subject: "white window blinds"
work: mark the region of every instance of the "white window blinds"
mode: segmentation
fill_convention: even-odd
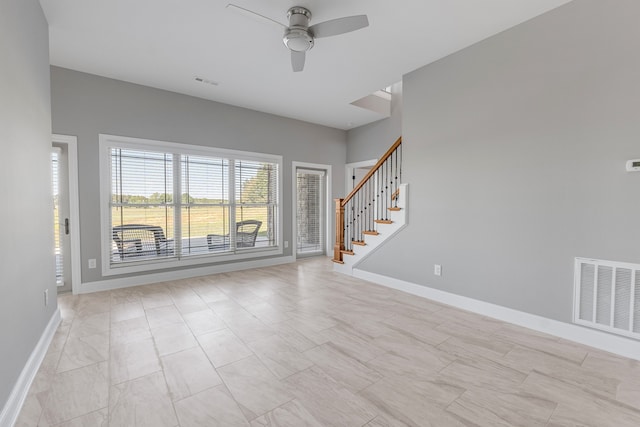
[[[115,263],[162,257],[173,257],[177,255],[173,249],[175,204],[173,194],[173,155],[168,153],[112,148],[111,153],[111,221],[113,242],[111,256],[111,263]]]
[[[63,230],[61,226],[60,203],[60,157],[61,153],[59,149],[54,149],[51,154],[52,164],[52,187],[54,214],[54,243],[55,265],[56,282],[58,286],[63,285],[64,254],[62,248],[62,236]]]
[[[232,255],[248,251],[258,251],[277,247],[279,241],[277,233],[279,217],[279,161],[261,161],[232,156],[219,156],[181,151],[182,145],[178,144],[159,143],[156,150],[150,149],[148,143],[139,149],[129,143],[124,147],[109,145],[109,193],[108,197],[109,249],[108,268],[159,262],[203,258],[218,255]],[[198,148],[200,152],[209,150]]]
[[[246,161],[239,160],[235,165],[235,177],[236,199],[235,216],[238,234],[237,247],[266,246],[274,246],[276,233],[275,223],[277,204],[277,164],[264,162]]]
[[[209,251],[231,251],[229,226],[230,222],[229,178],[229,160],[220,158],[188,155],[182,155],[181,159],[182,177],[181,181],[182,189],[181,209],[182,243],[181,253],[185,256],[205,254]]]

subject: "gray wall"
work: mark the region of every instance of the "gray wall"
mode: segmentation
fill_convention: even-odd
[[[404,79],[403,131],[404,151],[404,181],[410,184],[409,226],[361,266],[366,270],[562,321],[571,321],[574,256],[640,263],[640,173],[625,173],[625,160],[640,158],[640,57],[638,53],[640,2],[633,0],[579,0],[562,7],[409,74]],[[442,277],[433,276],[433,264],[442,264]]]
[[[48,38],[48,26],[38,0],[1,0],[0,5],[0,142],[2,149],[2,166],[0,170],[0,199],[4,203],[0,214],[0,254],[0,269],[2,276],[0,302],[0,412],[41,335],[56,308],[56,292],[53,253],[53,228],[50,155],[51,131]],[[45,289],[49,289],[51,303],[45,308],[43,294]]]
[[[397,139],[401,136],[402,128],[402,111],[403,105],[402,82],[398,82],[391,87],[392,96],[390,117],[373,123],[349,130],[347,134],[347,162],[350,163],[369,160],[381,157]]]
[[[291,202],[292,180],[291,161],[300,161],[333,165],[333,197],[338,197],[343,190],[346,149],[346,132],[334,129],[178,94],[52,66],[51,72],[53,129],[55,133],[78,136],[81,246],[82,258],[82,282],[102,281],[100,264],[96,269],[87,269],[87,259],[96,258],[100,263],[100,231],[98,134],[102,133],[281,155],[284,157],[283,190],[284,239],[292,243],[291,226],[292,207]],[[291,244],[284,255],[291,255]]]

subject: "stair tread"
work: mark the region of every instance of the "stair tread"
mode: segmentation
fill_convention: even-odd
[[[364,233],[362,234],[369,235],[378,235],[380,234],[376,231],[365,231],[361,233]]]
[[[390,220],[376,220],[373,222],[380,224],[391,224],[394,222]]]
[[[387,209],[390,211],[399,211],[402,209],[398,207],[391,207]]]
[[[354,251],[344,250],[339,251],[343,254],[350,255],[354,255]]]
[[[363,241],[353,241],[351,242],[353,245],[364,246],[367,244]]]
[[[344,262],[342,261],[337,260],[333,259],[332,260],[333,262],[339,264],[344,264]]]

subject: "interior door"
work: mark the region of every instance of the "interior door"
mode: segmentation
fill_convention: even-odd
[[[354,188],[364,177],[370,170],[372,168],[369,166],[365,166],[363,167],[357,167],[353,169],[352,182],[352,184],[350,190]]]
[[[365,161],[347,165],[347,186],[345,194],[347,194],[356,187],[369,172],[376,163],[378,161],[374,159],[373,160]],[[374,213],[374,218],[379,218],[377,210],[378,210],[377,203],[373,203]],[[374,180],[374,188],[378,188],[378,178],[375,174],[372,179]]]

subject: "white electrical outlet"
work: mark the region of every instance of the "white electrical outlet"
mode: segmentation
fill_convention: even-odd
[[[47,288],[44,292],[44,303],[45,307],[48,306],[49,299],[48,290]]]
[[[288,241],[284,241],[284,248],[288,248],[289,244],[289,243]]]
[[[439,276],[443,275],[442,274],[442,266],[437,264],[435,264],[434,267],[434,275]]]
[[[96,259],[89,259],[88,262],[88,268],[93,269],[95,269],[97,265],[96,263]]]

